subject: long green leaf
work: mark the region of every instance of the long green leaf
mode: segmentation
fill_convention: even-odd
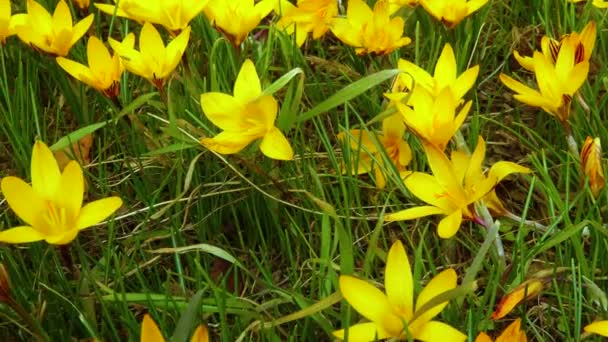
[[[92,133],[108,124],[108,121],[102,122],[93,124],[79,129],[61,138],[54,144],[49,148],[54,151],[62,150],[66,148],[75,142],[81,139],[87,135]]]

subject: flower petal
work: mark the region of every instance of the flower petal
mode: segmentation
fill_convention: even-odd
[[[9,206],[19,218],[29,225],[33,225],[36,218],[38,216],[46,210],[45,204],[38,194],[33,190],[31,186],[26,183],[22,180],[16,177],[9,176],[3,178],[1,182],[1,189]]]
[[[385,221],[389,222],[392,221],[398,221],[409,220],[427,216],[441,214],[445,213],[443,209],[433,206],[419,206],[388,214],[384,216]]]
[[[84,180],[82,170],[77,161],[70,161],[66,166],[61,177],[59,188],[55,198],[56,203],[58,203],[61,208],[65,208],[70,221],[78,217],[82,206],[84,191]]]
[[[392,313],[392,308],[385,294],[377,288],[365,281],[354,277],[342,275],[339,280],[340,291],[349,304],[364,317],[374,322],[383,322],[386,316]]]
[[[450,203],[449,198],[445,194],[447,190],[439,183],[436,177],[425,173],[415,172],[404,180],[404,183],[410,192],[415,196],[423,201],[436,207],[441,208],[445,211],[452,211],[456,205]]]
[[[435,321],[430,321],[420,327],[415,336],[416,340],[425,341],[459,342],[465,341],[467,340],[467,336],[458,330],[447,324],[441,322]]]
[[[261,137],[254,135],[249,135],[239,131],[224,131],[211,138],[204,138],[200,141],[202,145],[211,150],[221,154],[231,154],[239,152],[253,141]]]
[[[247,103],[257,98],[262,92],[261,84],[254,63],[248,58],[242,65],[234,85],[234,98],[243,103]]]
[[[90,15],[86,17],[77,23],[76,23],[72,29],[72,33],[71,37],[70,46],[75,44],[89,29],[93,22],[94,18],[94,14],[90,14]]]
[[[31,162],[31,167],[32,187],[36,193],[46,199],[53,199],[59,186],[61,174],[56,160],[53,154],[47,146],[47,145],[40,141],[36,141],[33,150]]]
[[[456,79],[457,68],[455,56],[451,46],[448,42],[444,47],[439,57],[435,67],[434,74],[434,78],[437,83],[437,90],[440,90],[451,85]]]
[[[66,72],[79,81],[84,83],[92,87],[96,87],[96,83],[91,81],[96,79],[95,75],[92,72],[88,67],[84,65],[68,59],[63,57],[57,57],[56,60],[60,67],[64,69]]]
[[[223,130],[236,131],[245,129],[247,125],[246,120],[246,114],[245,107],[233,97],[227,94],[215,92],[201,94],[200,102],[205,116],[215,125]]]
[[[341,340],[344,340],[346,335],[346,330],[348,330],[348,342],[366,342],[380,340],[391,337],[389,333],[385,331],[382,327],[372,322],[362,323],[356,324],[351,326],[346,329],[337,330],[332,333],[335,337]]]
[[[149,314],[145,314],[143,320],[142,320],[140,341],[153,342],[164,342],[165,340],[161,332],[156,324]]]
[[[196,329],[193,334],[190,340],[190,342],[209,342],[209,333],[207,328],[205,324],[200,324]]]
[[[389,250],[386,263],[385,274],[385,290],[389,301],[393,307],[399,308],[399,312],[404,314],[406,321],[412,318],[414,306],[414,289],[412,273],[409,261],[405,250],[401,241],[397,240]]]
[[[0,231],[0,242],[15,244],[16,243],[26,243],[38,241],[42,240],[46,237],[40,233],[33,228],[29,226],[20,226],[12,228],[6,230]]]
[[[101,222],[111,215],[122,206],[122,200],[118,197],[113,196],[88,203],[81,210],[75,227],[80,230],[84,229]]]
[[[457,284],[457,275],[454,269],[448,268],[437,275],[427,284],[417,298],[415,312],[418,312],[424,305],[437,296],[447,291],[455,288]],[[447,301],[435,306],[421,314],[414,323],[422,326],[429,321],[443,310],[448,303]]]
[[[602,336],[608,337],[608,320],[603,320],[605,321],[597,321],[590,324],[584,327],[584,331],[587,332],[601,335]]]
[[[462,222],[462,210],[457,210],[451,213],[440,221],[437,228],[438,234],[440,238],[448,239],[454,236],[459,229]]]
[[[160,78],[166,78],[175,70],[182,59],[182,57],[188,45],[191,29],[189,25],[174,39],[167,45],[166,52],[166,62],[162,71]]]
[[[278,128],[273,127],[264,137],[260,145],[260,149],[264,155],[270,158],[280,160],[293,160],[294,153],[292,148],[288,140]]]
[[[70,230],[62,232],[58,234],[45,236],[45,241],[50,244],[57,245],[64,245],[69,243],[73,241],[76,237],[79,231],[78,229],[70,229]]]

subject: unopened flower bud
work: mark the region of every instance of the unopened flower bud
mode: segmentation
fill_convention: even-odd
[[[600,138],[587,137],[581,151],[581,163],[584,175],[588,178],[589,186],[594,197],[597,197],[605,184],[605,180],[601,160],[601,147]]]

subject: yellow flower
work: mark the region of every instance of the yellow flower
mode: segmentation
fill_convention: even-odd
[[[499,337],[496,338],[495,342],[527,342],[527,338],[525,332],[521,330],[521,319],[518,318],[514,321],[506,328],[504,330]],[[484,333],[480,333],[476,338],[475,342],[492,342],[492,339],[488,335]]]
[[[145,314],[145,315],[142,321],[140,336],[141,334],[140,341],[143,342],[164,342],[166,341],[157,325],[156,324],[149,314]],[[190,342],[209,342],[209,334],[207,329],[205,325],[201,324],[196,329],[191,337]]]
[[[386,181],[385,170],[391,166],[383,164],[385,163],[378,146],[382,146],[388,157],[403,179],[409,172],[405,170],[412,158],[412,153],[408,144],[403,138],[405,131],[405,126],[400,114],[394,114],[384,119],[382,123],[383,127],[383,132],[376,137],[375,134],[365,130],[350,130],[350,148],[355,151],[361,147],[359,151],[358,156],[353,158],[353,162],[358,161],[358,163],[352,171],[356,174],[360,174],[375,171],[375,179],[377,187],[381,189],[385,187]],[[347,137],[343,132],[338,135],[338,140],[343,140]],[[381,164],[374,166],[377,161]]]
[[[597,197],[605,185],[605,180],[602,166],[601,151],[601,145],[600,138],[593,138],[588,136],[585,141],[580,154],[581,163],[584,175],[589,178],[589,186],[594,197]]]
[[[476,81],[479,70],[478,65],[468,69],[459,76],[457,72],[457,68],[456,59],[451,45],[448,42],[444,47],[435,66],[434,74],[431,75],[423,69],[413,63],[403,59],[398,60],[398,67],[403,73],[398,76],[393,86],[392,92],[397,92],[410,91],[418,86],[425,88],[433,97],[438,97],[445,88],[449,88],[458,104],[464,95],[469,91]]]
[[[491,316],[492,320],[496,320],[505,317],[509,313],[523,300],[532,298],[540,294],[544,287],[544,280],[535,278],[526,281],[521,284],[502,297]]]
[[[203,11],[209,0],[120,0],[116,6],[105,4],[95,4],[95,6],[103,12],[112,15],[116,12],[116,16],[125,17],[140,22],[148,22],[161,25],[167,29],[172,35],[176,35],[189,26],[191,20]]]
[[[241,67],[234,86],[234,96],[216,92],[205,93],[201,95],[201,104],[203,112],[211,122],[222,129],[223,131],[214,137],[201,139],[201,143],[209,149],[222,154],[232,154],[240,151],[255,140],[262,139],[260,146],[262,153],[272,159],[287,160],[293,160],[293,151],[288,141],[281,131],[274,124],[278,111],[278,104],[272,95],[263,95],[260,81],[252,61],[247,59]]]
[[[588,333],[591,333],[600,335],[606,337],[608,337],[608,320],[604,320],[602,321],[597,321],[590,324],[584,327],[584,331]]]
[[[276,12],[283,15],[276,25],[280,28],[286,30],[287,33],[292,34],[295,32],[297,45],[300,46],[304,43],[309,33],[312,33],[313,39],[318,39],[322,36],[329,30],[331,22],[338,13],[338,3],[334,0],[298,0],[297,7],[293,5],[287,0],[279,0],[275,9]]]
[[[487,196],[502,179],[513,173],[527,173],[531,170],[511,162],[500,161],[491,166],[487,174],[483,174],[481,166],[485,156],[485,142],[480,135],[474,153],[470,156],[462,151],[453,151],[449,160],[440,149],[432,145],[425,144],[424,146],[429,165],[434,175],[418,172],[414,172],[404,180],[405,185],[412,194],[430,205],[411,208],[384,216],[387,221],[409,220],[431,215],[446,215],[438,224],[438,235],[442,238],[450,238],[455,235],[459,228],[463,219],[479,221],[472,205]]]
[[[72,2],[78,7],[81,9],[88,9],[89,5],[90,5],[90,1],[88,0],[73,0]]]
[[[374,6],[373,12],[363,0],[350,0],[348,3],[347,14],[346,18],[335,18],[331,29],[336,37],[346,44],[355,47],[355,52],[360,55],[365,54],[387,54],[397,49],[410,43],[411,39],[407,37],[403,37],[404,21],[401,17],[390,18],[389,6],[387,0],[378,0]]]
[[[10,0],[0,0],[0,44],[4,44],[7,38],[15,34],[15,27],[17,23],[16,16],[11,16],[11,5]]]
[[[583,62],[588,62],[594,47],[596,38],[596,23],[591,20],[583,29],[580,34],[576,32],[566,35],[557,40],[544,36],[541,40],[541,52],[554,63],[557,61],[557,57],[564,41],[567,39],[571,40],[575,47],[575,64]],[[518,51],[514,51],[513,54],[515,58],[522,67],[534,73],[534,62],[533,57],[524,57],[520,55]]]
[[[407,105],[399,101],[393,102],[403,117],[406,125],[424,142],[435,146],[442,151],[444,150],[451,139],[463,123],[472,105],[472,101],[468,101],[457,113],[457,103],[450,88],[444,88],[436,98],[422,87],[416,87],[410,95]]]
[[[388,252],[385,271],[385,286],[386,294],[367,282],[350,276],[340,276],[339,281],[340,290],[345,299],[354,309],[371,322],[355,324],[345,329],[335,331],[332,335],[343,340],[348,333],[348,341],[374,341],[387,338],[401,338],[426,341],[441,340],[445,342],[466,340],[466,336],[451,326],[441,322],[431,320],[447,306],[447,301],[437,305],[424,312],[419,312],[420,308],[437,296],[456,287],[457,283],[457,275],[453,268],[448,268],[437,275],[423,288],[414,305],[414,282],[408,258],[401,241],[396,241]],[[417,318],[413,319],[416,314]]]
[[[417,6],[419,2],[419,0],[388,0],[389,4],[389,9],[391,13],[395,13],[397,11],[401,8],[406,6],[413,7]]]
[[[121,57],[127,70],[148,80],[159,89],[162,89],[174,70],[180,62],[188,43],[190,32],[190,27],[186,28],[165,47],[162,39],[159,33],[152,24],[146,22],[141,30],[139,38],[139,51],[135,50],[132,46],[128,46],[110,38],[109,42],[114,51]],[[130,33],[125,40],[132,39],[133,33]]]
[[[541,108],[546,112],[554,116],[568,129],[568,122],[572,99],[574,95],[586,80],[589,68],[589,61],[582,61],[577,63],[576,54],[576,40],[572,37],[567,37],[562,43],[554,65],[550,58],[535,50],[533,57],[534,71],[539,90],[534,90],[506,75],[501,73],[500,78],[505,85],[516,93],[515,99],[532,106]]]
[[[107,48],[98,38],[93,36],[89,40],[87,44],[87,56],[90,67],[62,57],[56,58],[58,64],[69,74],[80,81],[92,87],[110,99],[117,97],[119,93],[120,78],[124,69],[120,60],[117,54],[111,56]],[[128,36],[129,39],[122,43],[126,47],[132,48],[134,43],[134,36]]]
[[[23,42],[51,55],[58,56],[67,56],[71,47],[87,32],[93,21],[95,15],[91,14],[73,26],[72,24],[72,16],[69,8],[64,0],[59,1],[52,16],[45,8],[33,0],[28,0],[27,5],[27,14],[18,14],[12,17],[16,19],[15,29],[16,33]]]
[[[254,5],[254,0],[241,0],[237,1],[231,0],[212,0],[203,11],[213,26],[219,31],[235,46],[239,46],[245,39],[250,32],[257,27],[261,20],[271,12],[275,4],[276,0],[263,0]]]
[[[31,186],[19,178],[11,176],[4,177],[1,182],[1,188],[8,204],[18,217],[22,219],[27,225],[0,231],[0,242],[11,243],[23,243],[44,240],[50,244],[68,244],[75,238],[80,230],[87,228],[104,220],[117,210],[122,204],[120,197],[109,197],[89,203],[82,207],[84,191],[84,180],[81,167],[75,160],[67,164],[62,174],[52,153],[44,143],[37,141],[33,149],[31,164],[31,174],[32,182]]]
[[[444,24],[449,29],[453,28],[466,17],[476,11],[488,2],[488,0],[470,0],[472,1],[464,0],[419,0],[419,2],[428,13]]]

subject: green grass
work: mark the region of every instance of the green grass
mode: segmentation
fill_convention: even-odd
[[[169,84],[165,100],[145,81],[125,72],[119,98],[123,110],[63,72],[52,58],[37,53],[13,37],[0,49],[0,176],[15,175],[28,180],[32,143],[39,138],[49,145],[82,127],[110,120],[95,132],[90,164],[85,166],[89,200],[119,194],[125,204],[109,222],[83,231],[67,250],[73,263],[68,269],[64,250],[42,243],[0,246],[0,260],[10,275],[12,299],[23,309],[21,314],[6,303],[0,303],[0,335],[1,339],[66,341],[74,339],[138,340],[142,314],[149,312],[167,337],[172,336],[181,316],[194,321],[179,324],[177,342],[200,322],[207,322],[213,340],[303,341],[332,339],[330,332],[358,321],[361,317],[337,294],[339,274],[352,274],[382,284],[385,255],[393,241],[402,240],[410,257],[418,291],[439,271],[454,266],[461,282],[467,274],[474,277],[478,289],[453,299],[439,317],[474,339],[479,331],[498,332],[518,316],[531,341],[579,341],[583,325],[608,317],[605,300],[608,234],[604,224],[608,194],[605,190],[594,200],[582,178],[577,156],[569,154],[561,126],[547,114],[516,102],[497,78],[499,72],[530,79],[511,57],[512,50],[540,49],[540,37],[545,33],[555,37],[583,27],[590,18],[598,22],[598,35],[588,82],[580,89],[591,113],[574,104],[571,120],[574,139],[581,145],[588,134],[608,142],[605,95],[608,76],[604,22],[605,11],[555,0],[514,1],[494,0],[449,32],[420,8],[401,12],[407,19],[406,34],[416,40],[409,46],[383,57],[358,56],[331,35],[297,49],[290,38],[270,26],[267,40],[248,40],[238,52],[200,16],[195,19],[186,59],[190,75],[182,64]],[[377,217],[419,203],[392,174],[386,189],[377,190],[372,177],[341,174],[342,163],[358,153],[335,139],[338,133],[368,124],[384,107],[382,93],[387,91],[399,56],[414,62],[431,72],[445,42],[453,45],[460,69],[480,63],[478,85],[465,96],[475,102],[461,133],[471,149],[481,134],[488,142],[486,166],[498,160],[511,160],[532,168],[533,174],[508,178],[497,190],[513,213],[547,226],[546,232],[508,219],[500,219],[500,233],[506,255],[502,261],[492,243],[487,253],[479,252],[487,234],[484,228],[466,221],[454,239],[441,241],[436,234],[437,221],[433,218],[387,224]],[[246,57],[254,61],[265,88],[292,71],[274,95],[282,103],[278,121],[296,151],[296,161],[278,162],[264,157],[255,146],[235,155],[219,156],[201,147],[193,139],[219,132],[203,115],[199,101],[202,93],[212,91],[231,93],[236,74]],[[541,295],[520,305],[504,320],[489,319],[498,298],[540,270],[548,272],[548,283]],[[111,17],[92,10],[97,16],[89,35],[120,38],[127,32],[139,32],[139,25],[117,17],[109,30]],[[414,155],[411,170],[428,171],[420,143],[408,133]],[[0,230],[21,224],[4,200],[0,200]],[[85,44],[82,40],[71,51],[71,59],[86,61]],[[23,13],[25,4],[13,4],[13,13]],[[50,9],[57,1],[40,1]],[[471,269],[475,258],[482,263]]]

